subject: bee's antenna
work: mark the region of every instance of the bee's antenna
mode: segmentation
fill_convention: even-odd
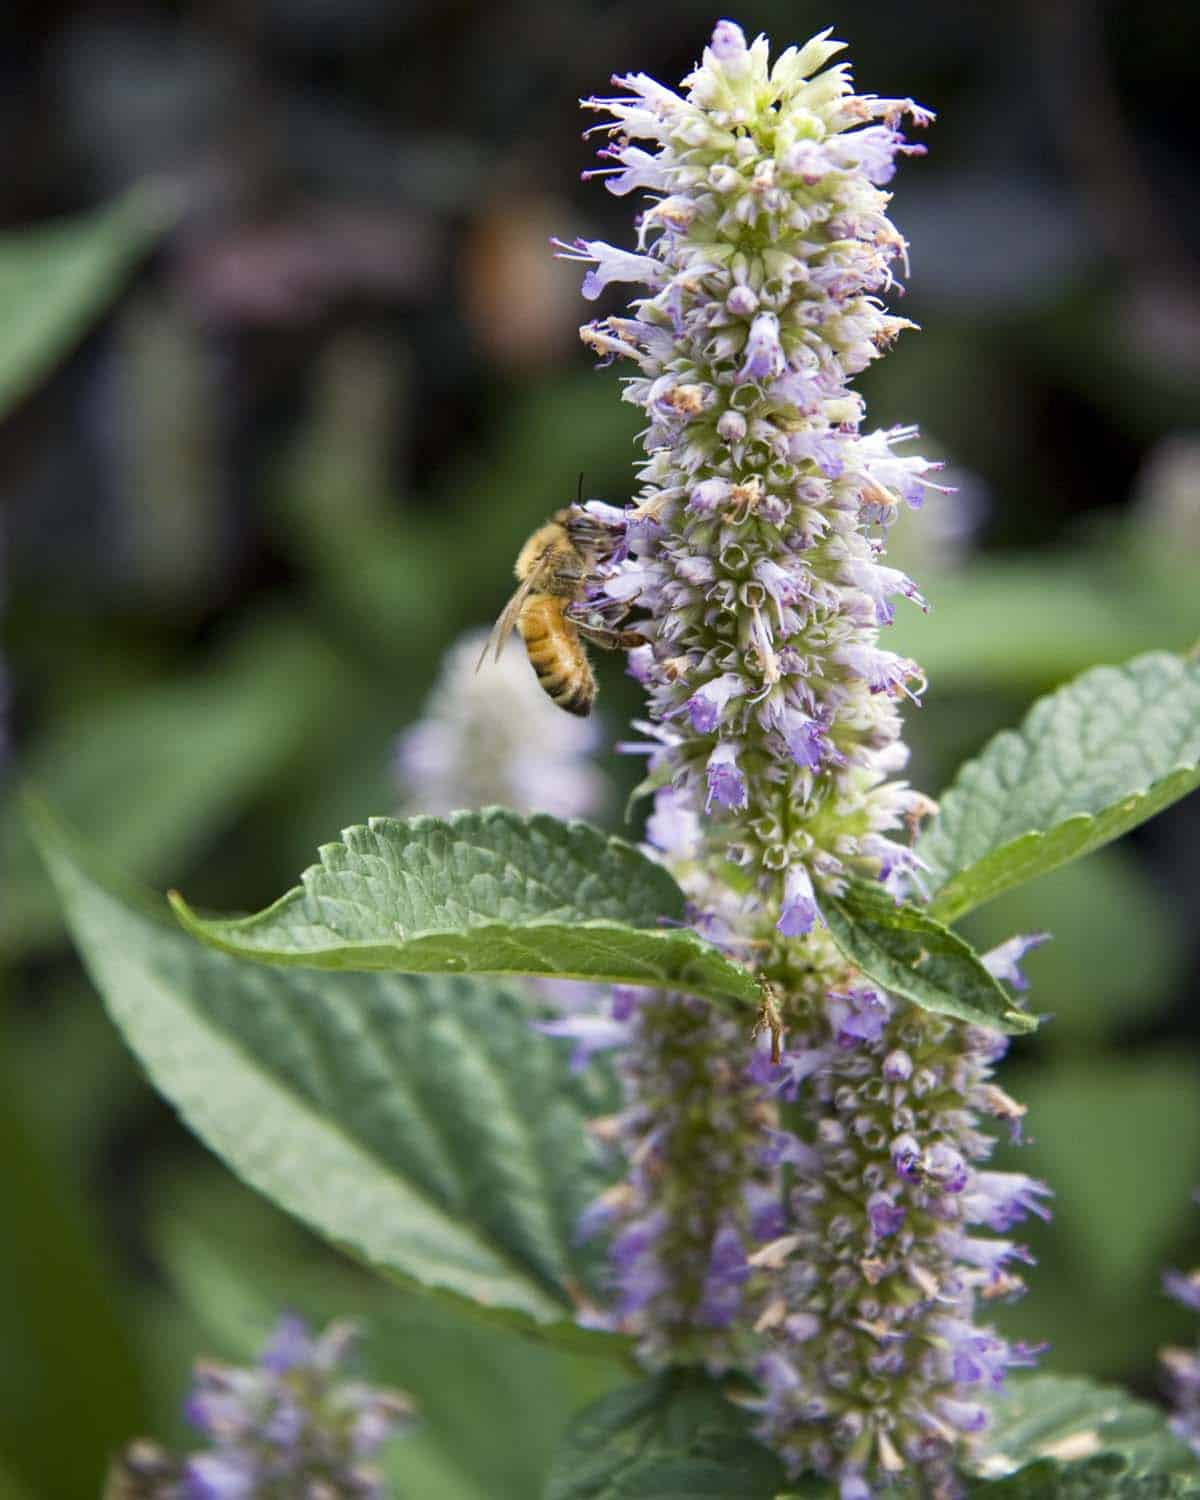
[[[578,478],[577,493],[577,505],[582,505],[582,496],[584,477],[583,471],[580,471]]]

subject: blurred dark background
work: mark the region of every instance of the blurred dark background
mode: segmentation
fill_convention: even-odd
[[[174,203],[173,226],[108,278],[105,306],[43,381],[12,401],[0,432],[0,523],[9,792],[20,770],[120,867],[214,906],[255,908],[278,893],[339,827],[397,807],[393,742],[418,713],[446,645],[500,610],[519,541],[576,486],[619,503],[630,493],[636,415],[578,345],[578,271],[549,257],[550,234],[628,240],[630,206],[578,181],[589,160],[576,100],[632,69],[675,83],[695,61],[717,13],[685,0],[435,5],[382,0],[214,0],[214,4],[10,4],[0,48],[0,223],[14,246],[26,225],[94,211],[148,178]],[[1036,696],[1091,664],[1200,638],[1200,178],[1197,173],[1200,6],[1075,0],[752,3],[731,14],[781,47],[833,23],[864,91],[911,96],[939,111],[928,158],[903,165],[893,215],[913,247],[905,313],[923,326],[862,381],[874,425],[919,422],[926,451],[947,459],[959,495],[900,523],[895,550],[935,606],[893,632],[929,668],[932,690],[912,725],[915,780],[929,791]],[[9,797],[0,814],[0,1495],[73,1499],[96,1492],[105,1453],[139,1431],[179,1438],[178,1408],[194,1352],[247,1356],[281,1305],[364,1318],[373,1372],[415,1390],[429,1420],[394,1465],[407,1493],[437,1500],[528,1500],[567,1412],[613,1376],[583,1361],[504,1341],[361,1278],[235,1184],[187,1135],[135,1072],[66,943]],[[1200,1029],[1197,1025],[1200,813],[1194,798],[1124,843],[980,914],[975,937],[1050,927],[1057,940],[1030,959],[1037,1009],[1057,1019],[1011,1061],[1006,1084],[1032,1106],[1020,1167],[1047,1175],[1060,1195],[1055,1223],[1031,1236],[1040,1262],[1026,1303],[997,1313],[1014,1335],[1052,1341],[1048,1362],[1157,1390],[1156,1346],[1194,1338],[1193,1319],[1160,1295],[1159,1268],[1200,1260]],[[636,688],[601,662],[607,745],[637,706]],[[0,309],[28,319],[39,300],[0,258]],[[604,767],[621,789],[634,771],[607,753]]]

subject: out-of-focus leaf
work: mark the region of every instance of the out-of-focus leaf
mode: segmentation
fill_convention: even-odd
[[[1123,1286],[1135,1286],[1142,1276],[1157,1282],[1157,1272],[1174,1227],[1191,1212],[1191,1195],[1200,1161],[1200,1064],[1184,1055],[1160,1053],[1056,1063],[1013,1084],[1029,1109],[1030,1146],[1021,1156],[1022,1169],[1046,1178],[1056,1189],[1054,1230],[1073,1246],[1077,1275],[1105,1296],[1117,1298]]]
[[[7,1290],[0,1302],[0,1459],[38,1500],[69,1500],[98,1493],[109,1453],[140,1428],[144,1407],[139,1373],[109,1279],[90,1235],[69,1207],[69,1197],[12,1107],[12,1089],[0,1089],[0,1178],[4,1193],[4,1226],[0,1238],[0,1284]]]
[[[419,658],[438,648],[457,624],[479,624],[498,614],[512,586],[511,565],[527,533],[574,494],[577,475],[583,471],[587,493],[621,499],[621,490],[606,491],[606,474],[626,488],[628,459],[637,426],[635,415],[587,371],[574,376],[558,372],[518,391],[493,417],[492,441],[481,451],[468,445],[465,459],[440,479],[441,501],[429,509],[411,507],[390,515],[386,498],[345,495],[347,466],[338,450],[340,435],[326,413],[282,471],[280,543],[303,556],[340,617],[393,660],[400,653]],[[429,579],[445,576],[447,588],[430,590]]]
[[[37,830],[80,952],[111,1014],[153,1080],[196,1133],[254,1187],[380,1271],[473,1308],[478,1315],[570,1346],[619,1352],[623,1341],[577,1327],[570,1314],[589,1277],[592,1259],[575,1245],[574,1224],[602,1183],[584,1124],[589,1104],[586,1080],[573,1080],[555,1043],[530,1031],[522,1003],[509,992],[460,980],[285,972],[244,964],[194,943],[176,927],[118,892],[42,813]]]
[[[1200,662],[1154,652],[1120,667],[1098,667],[1033,706],[1019,730],[1003,732],[974,760],[965,764],[942,799],[939,815],[919,841],[917,852],[926,865],[932,914],[947,922],[1013,887],[1115,839],[1200,785]]]
[[[574,1421],[554,1462],[545,1491],[545,1500],[707,1500],[774,1500],[786,1483],[780,1459],[750,1436],[751,1417],[730,1401],[713,1382],[698,1371],[679,1369],[613,1392],[582,1412]]]
[[[623,1379],[618,1367],[482,1326],[429,1298],[382,1285],[346,1261],[338,1262],[264,1202],[228,1177],[172,1186],[158,1216],[158,1242],[167,1271],[187,1305],[204,1326],[203,1350],[239,1364],[252,1361],[284,1304],[318,1326],[336,1317],[353,1319],[361,1328],[364,1370],[372,1381],[406,1390],[415,1398],[420,1419],[417,1429],[385,1454],[395,1494],[418,1500],[524,1500],[539,1493],[555,1446],[573,1412]]]
[[[1032,986],[1032,1010],[1050,1015],[1039,1034],[1040,1045],[1063,1048],[1111,1034],[1124,1021],[1146,1022],[1172,1002],[1185,960],[1183,936],[1167,901],[1128,849],[1112,846],[1004,894],[967,918],[967,933],[982,952],[1017,934],[1046,930],[1052,937],[1023,963]]]
[[[1012,1380],[993,1404],[994,1416],[976,1463],[979,1474],[992,1480],[971,1485],[971,1500],[1049,1500],[1060,1496],[1075,1500],[1167,1500],[1200,1494],[1200,1469],[1189,1449],[1170,1433],[1162,1410],[1116,1389],[1076,1377],[1039,1375]]]
[[[285,762],[300,753],[338,691],[342,666],[322,641],[296,622],[275,619],[252,629],[232,646],[223,660],[198,677],[133,693],[72,722],[60,723],[26,752],[22,767],[26,780],[117,865],[145,879],[163,875],[202,840],[215,837],[242,806],[264,788]],[[58,908],[11,791],[0,806],[0,951],[18,953],[52,940],[61,928]]]
[[[897,904],[881,886],[854,881],[841,896],[822,901],[831,935],[847,958],[892,993],[902,995],[922,1008],[967,1022],[1016,1033],[1030,1032],[1037,1024],[1031,1016],[1015,1009],[1003,986],[990,974],[969,944],[915,905]]]
[[[584,824],[495,808],[437,818],[373,819],[368,826],[345,829],[342,841],[321,848],[321,863],[304,872],[302,883],[256,916],[240,919],[200,918],[176,895],[171,899],[186,930],[223,951],[262,962],[331,969],[491,975],[528,975],[668,987],[719,1000],[753,1004],[759,996],[754,978],[684,926],[684,896],[669,874],[631,845]]]
[[[4,416],[50,370],[119,291],[133,266],[168,226],[175,212],[163,191],[143,186],[93,214],[56,223],[9,231],[0,236],[0,417]]]
[[[927,616],[910,609],[897,614],[887,645],[920,662],[934,690],[987,687],[1032,692],[1051,688],[1104,661],[1123,661],[1140,652],[1161,648],[1185,650],[1196,635],[1196,613],[1191,599],[1200,571],[1193,578],[1193,588],[1163,589],[1153,579],[1131,574],[1114,579],[1076,559],[1044,556],[1013,559],[980,559],[954,572],[939,575],[929,589],[931,608]]]

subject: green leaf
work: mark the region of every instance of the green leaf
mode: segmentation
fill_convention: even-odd
[[[77,719],[62,722],[24,753],[22,776],[116,865],[143,878],[162,877],[204,839],[220,835],[225,824],[308,744],[337,691],[345,668],[322,641],[292,619],[271,619],[252,626],[202,675],[129,693]],[[61,929],[58,904],[28,834],[14,791],[0,803],[0,950],[18,953],[51,941]]]
[[[54,365],[117,294],[132,267],[168,225],[175,213],[165,193],[144,186],[89,216],[7,232],[0,237],[0,417],[5,416]]]
[[[1108,551],[1048,553],[976,558],[957,570],[927,580],[933,608],[926,614],[914,609],[899,610],[889,633],[888,647],[920,662],[934,690],[1010,690],[1029,695],[1055,687],[1100,662],[1124,660],[1134,654],[1164,648],[1184,650],[1196,636],[1195,572],[1168,588],[1128,566],[1107,567],[1116,538]]]
[[[94,1495],[109,1452],[138,1430],[145,1414],[145,1393],[118,1291],[96,1228],[80,1221],[74,1184],[62,1178],[16,1109],[7,1056],[0,1074],[0,1181],[3,1185],[4,1228],[0,1238],[0,1283],[6,1290],[0,1302],[0,1495],[8,1500],[7,1469],[36,1497]]]
[[[1200,662],[1155,652],[1120,667],[1098,667],[1033,706],[1019,730],[999,734],[976,759],[964,765],[942,800],[939,816],[918,843],[917,851],[928,867],[932,914],[948,922],[1004,891],[1113,840],[1200,785]]]
[[[591,1083],[570,1077],[559,1047],[530,1029],[522,1001],[509,992],[452,978],[417,980],[378,975],[280,973],[205,949],[113,889],[42,814],[38,819],[38,837],[64,903],[71,931],[111,1015],[153,1081],[198,1135],[252,1186],[380,1271],[474,1305],[482,1315],[575,1347],[621,1352],[623,1341],[580,1329],[570,1319],[574,1300],[589,1283],[592,1263],[573,1244],[577,1215],[603,1184],[585,1127]]]
[[[698,1372],[679,1369],[611,1393],[577,1416],[554,1462],[545,1492],[545,1500],[702,1500],[774,1500],[786,1481],[780,1460],[750,1435],[751,1417],[724,1396],[718,1386]]]
[[[401,972],[547,976],[673,988],[717,1000],[758,1001],[754,978],[680,924],[684,917],[684,897],[669,874],[628,844],[576,821],[565,823],[543,814],[528,818],[495,807],[447,818],[377,819],[344,832],[342,841],[320,849],[321,863],[304,872],[302,883],[260,914],[243,919],[199,918],[177,894],[171,898],[182,923],[194,935],[226,952],[263,962],[339,970],[397,970]]]
[[[853,881],[841,897],[824,899],[822,904],[831,934],[844,955],[866,974],[892,993],[903,996],[922,1008],[964,1021],[1020,1034],[1036,1027],[1035,1019],[1014,1008],[1002,985],[990,974],[969,944],[921,909],[908,904],[898,904],[877,884]]]
[[[1200,1494],[1200,1469],[1189,1449],[1170,1432],[1162,1410],[1112,1387],[1101,1386],[1083,1378],[1039,1375],[1011,1381],[1004,1394],[993,1403],[994,1417],[974,1467],[981,1476],[994,1481],[972,1484],[972,1500],[1068,1500],[1153,1500]]]

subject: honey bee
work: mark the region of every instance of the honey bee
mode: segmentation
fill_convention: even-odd
[[[568,611],[581,602],[598,565],[611,555],[615,544],[614,529],[578,503],[557,511],[529,537],[518,554],[514,570],[520,585],[499,617],[475,668],[480,669],[490,649],[497,660],[514,625],[522,636],[530,662],[543,689],[559,707],[582,718],[590,713],[598,687],[582,640],[606,649],[627,650],[646,642],[641,633],[583,622]]]

